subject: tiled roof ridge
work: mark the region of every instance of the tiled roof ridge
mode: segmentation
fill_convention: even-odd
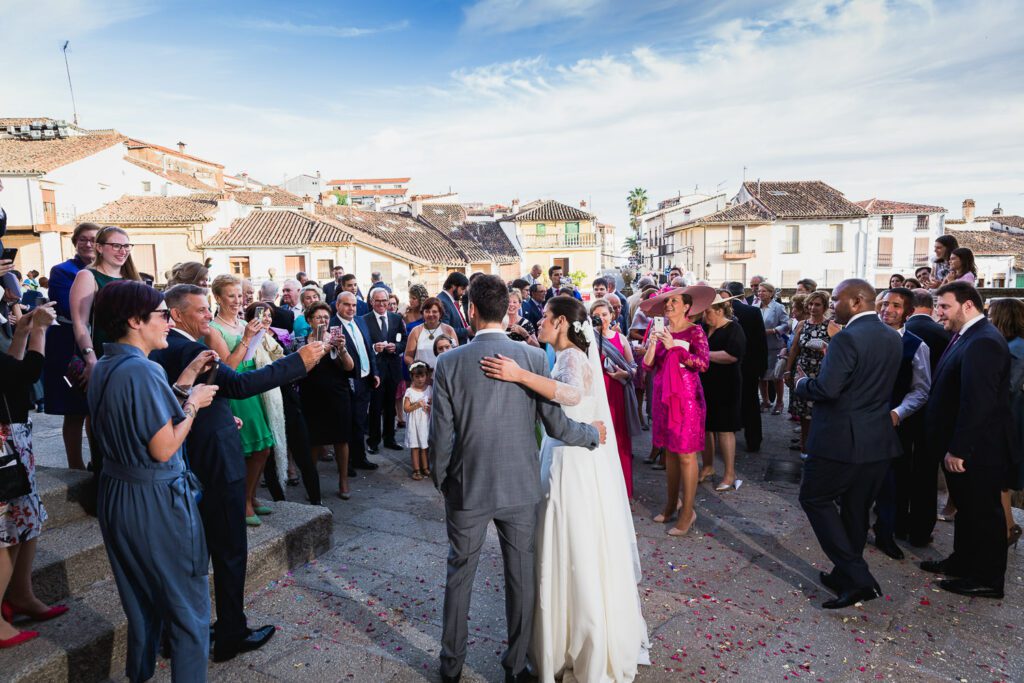
[[[106,150],[122,142],[126,138],[119,133],[109,133],[80,135],[49,140],[0,139],[0,172],[26,174],[44,174]]]
[[[540,204],[527,209],[522,209],[517,213],[507,217],[506,220],[520,221],[551,220],[567,220],[571,221],[580,220],[593,220],[594,216],[577,208],[554,199],[542,200]]]
[[[743,181],[743,187],[754,201],[777,218],[860,218],[868,215],[864,209],[847,199],[842,192],[821,180],[797,181],[757,181]]]
[[[228,228],[221,229],[206,242],[206,246],[215,247],[252,246],[257,247],[284,247],[317,245],[344,245],[353,241],[353,235],[342,227],[296,209],[287,209],[255,210],[243,218],[235,219]]]
[[[125,141],[128,148],[153,148],[177,156],[186,158],[223,169],[224,165],[174,149],[169,148],[158,144],[147,142],[138,138],[130,137]]]
[[[947,211],[944,207],[933,205],[928,205],[876,198],[872,198],[853,202],[870,213],[876,214],[913,213],[943,213]]]

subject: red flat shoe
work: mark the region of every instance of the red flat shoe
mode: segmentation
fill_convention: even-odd
[[[31,640],[39,636],[39,633],[35,631],[22,631],[17,635],[8,639],[0,639],[0,649],[10,648]]]
[[[9,602],[4,601],[0,607],[3,619],[9,623],[12,623],[15,616],[24,616],[34,621],[47,621],[62,615],[69,611],[68,607],[62,604],[51,607],[43,613],[36,615],[16,610]]]

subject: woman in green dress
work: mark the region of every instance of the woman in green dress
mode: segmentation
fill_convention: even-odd
[[[211,324],[211,331],[205,343],[218,354],[224,363],[240,374],[256,368],[255,359],[245,360],[250,346],[259,331],[269,326],[269,319],[265,322],[257,317],[247,324],[240,318],[243,307],[242,281],[233,275],[218,275],[212,283],[212,292],[218,306],[218,312]],[[246,524],[257,527],[261,524],[259,516],[270,514],[273,509],[256,501],[255,492],[268,457],[272,453],[275,442],[261,398],[257,395],[246,399],[230,399],[233,413],[242,423],[239,434],[246,457]]]
[[[93,325],[92,316],[94,300],[99,290],[111,282],[123,279],[142,281],[131,257],[132,245],[125,230],[114,226],[106,226],[97,233],[95,239],[96,258],[90,266],[79,271],[70,289],[70,309],[74,336],[79,354],[84,362],[83,383],[87,382],[90,374],[102,352],[104,342],[111,342],[115,340],[106,339],[101,326]]]

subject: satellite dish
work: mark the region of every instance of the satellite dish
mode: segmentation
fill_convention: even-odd
[[[264,196],[261,201],[262,206],[265,208],[272,206],[272,199],[268,196]]]

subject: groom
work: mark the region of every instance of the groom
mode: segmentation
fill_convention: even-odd
[[[448,557],[441,656],[442,681],[459,681],[467,650],[467,623],[474,577],[489,521],[495,521],[503,557],[509,646],[502,658],[506,681],[528,679],[527,654],[531,638],[535,595],[534,546],[537,506],[542,496],[535,426],[538,415],[550,435],[568,445],[593,449],[605,440],[605,426],[600,422],[587,425],[568,420],[559,405],[545,401],[520,385],[486,378],[480,366],[480,359],[498,354],[515,360],[521,367],[537,374],[548,374],[545,352],[507,338],[503,321],[510,301],[505,283],[498,276],[486,275],[474,279],[469,291],[469,322],[476,334],[472,342],[439,356],[434,375],[429,452],[433,481],[445,497],[447,530],[450,546]]]

